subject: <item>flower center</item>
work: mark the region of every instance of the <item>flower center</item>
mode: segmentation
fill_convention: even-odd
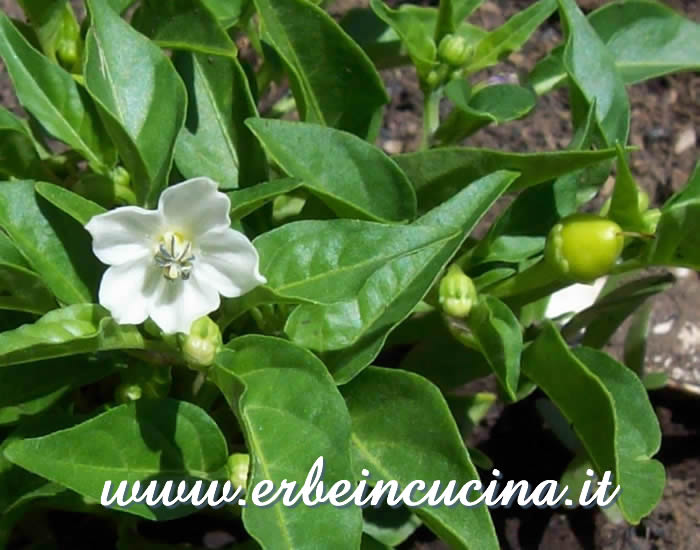
[[[161,238],[156,252],[154,256],[154,261],[163,271],[163,276],[170,281],[174,281],[180,278],[183,280],[189,279],[192,270],[195,257],[192,253],[192,246],[191,242],[183,238],[180,234],[173,232],[167,232]]]

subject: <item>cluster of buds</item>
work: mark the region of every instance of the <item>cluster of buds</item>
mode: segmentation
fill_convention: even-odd
[[[437,88],[450,79],[462,78],[465,75],[463,69],[470,59],[472,54],[472,49],[464,37],[453,34],[447,34],[440,41],[437,54],[439,65],[428,73],[425,80],[428,86],[433,89]]]

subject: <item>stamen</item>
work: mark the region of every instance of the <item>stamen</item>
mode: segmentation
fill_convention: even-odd
[[[163,275],[167,280],[172,281],[179,279],[185,280],[189,279],[193,268],[193,262],[196,258],[192,252],[192,243],[186,240],[179,234],[168,232],[162,236],[157,251],[154,256],[154,261],[163,271]]]

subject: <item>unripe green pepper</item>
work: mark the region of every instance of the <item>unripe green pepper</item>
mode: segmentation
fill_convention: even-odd
[[[456,317],[463,318],[468,316],[477,299],[477,291],[471,279],[465,274],[458,265],[454,264],[449,267],[446,275],[442,278],[439,288],[439,302],[446,314]]]
[[[545,259],[548,264],[561,278],[583,283],[587,283],[609,273],[622,252],[624,244],[624,234],[618,224],[606,218],[591,214],[578,213],[564,218],[552,228],[547,238],[545,249]]]
[[[446,34],[441,40],[438,49],[438,57],[447,64],[454,67],[461,67],[468,61],[471,56],[471,49],[467,42],[462,36],[450,34]]]

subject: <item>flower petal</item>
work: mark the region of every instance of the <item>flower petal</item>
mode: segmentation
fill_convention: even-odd
[[[229,297],[236,297],[248,292],[260,284],[264,284],[267,280],[259,273],[259,259],[257,251],[245,235],[232,229],[228,228],[224,230],[211,231],[200,237],[197,243],[197,251],[196,268],[198,276],[224,296]]]
[[[193,270],[192,276],[187,280],[178,279],[170,281],[162,277],[158,285],[158,289],[153,299],[149,305],[149,314],[153,321],[166,333],[172,334],[178,332],[189,333],[191,325],[195,320],[217,309],[220,304],[220,297],[216,290],[199,279],[197,275]]]
[[[170,187],[163,191],[160,197],[158,209],[166,220],[170,230],[181,232],[190,240],[196,240],[199,235],[216,228],[230,226],[230,199],[223,193],[219,192],[216,182],[206,177],[201,177],[188,180]]]
[[[152,256],[154,243],[160,234],[162,226],[162,219],[159,212],[146,210],[135,206],[127,206],[118,208],[93,217],[85,227],[93,239],[93,251],[100,261],[109,265],[122,265],[141,258],[147,254]]]
[[[128,263],[110,267],[105,273],[100,284],[99,295],[99,302],[110,311],[113,318],[120,324],[138,324],[144,321],[148,316],[149,305],[152,299],[153,291],[159,279],[163,278],[159,269],[148,260],[140,259]]]

